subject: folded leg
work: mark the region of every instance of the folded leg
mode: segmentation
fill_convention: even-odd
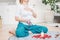
[[[30,31],[32,31],[32,33],[41,33],[43,31],[45,33],[49,32],[48,31],[48,28],[44,26],[35,25],[31,25],[30,27]]]
[[[21,23],[19,23],[16,30],[16,36],[19,37],[25,37],[29,35],[28,30],[25,29],[25,26],[27,27],[27,26],[23,24]]]

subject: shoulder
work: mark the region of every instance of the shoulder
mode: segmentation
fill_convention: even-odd
[[[17,9],[22,9],[23,8],[22,4],[18,4],[20,5],[17,5]]]

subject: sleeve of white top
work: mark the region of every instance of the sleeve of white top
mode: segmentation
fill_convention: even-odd
[[[15,16],[20,17],[21,15],[21,7],[17,6],[17,8]]]

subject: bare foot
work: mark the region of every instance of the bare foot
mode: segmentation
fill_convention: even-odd
[[[10,34],[15,35],[12,31],[9,31]]]

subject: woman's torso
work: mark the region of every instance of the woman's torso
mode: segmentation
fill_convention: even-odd
[[[27,5],[20,5],[19,8],[20,12],[19,15],[26,19],[31,20],[32,20],[33,16],[32,17],[32,12],[30,12],[32,11],[24,10],[29,7],[30,9],[31,7]],[[26,23],[22,22],[25,24],[28,24]]]

